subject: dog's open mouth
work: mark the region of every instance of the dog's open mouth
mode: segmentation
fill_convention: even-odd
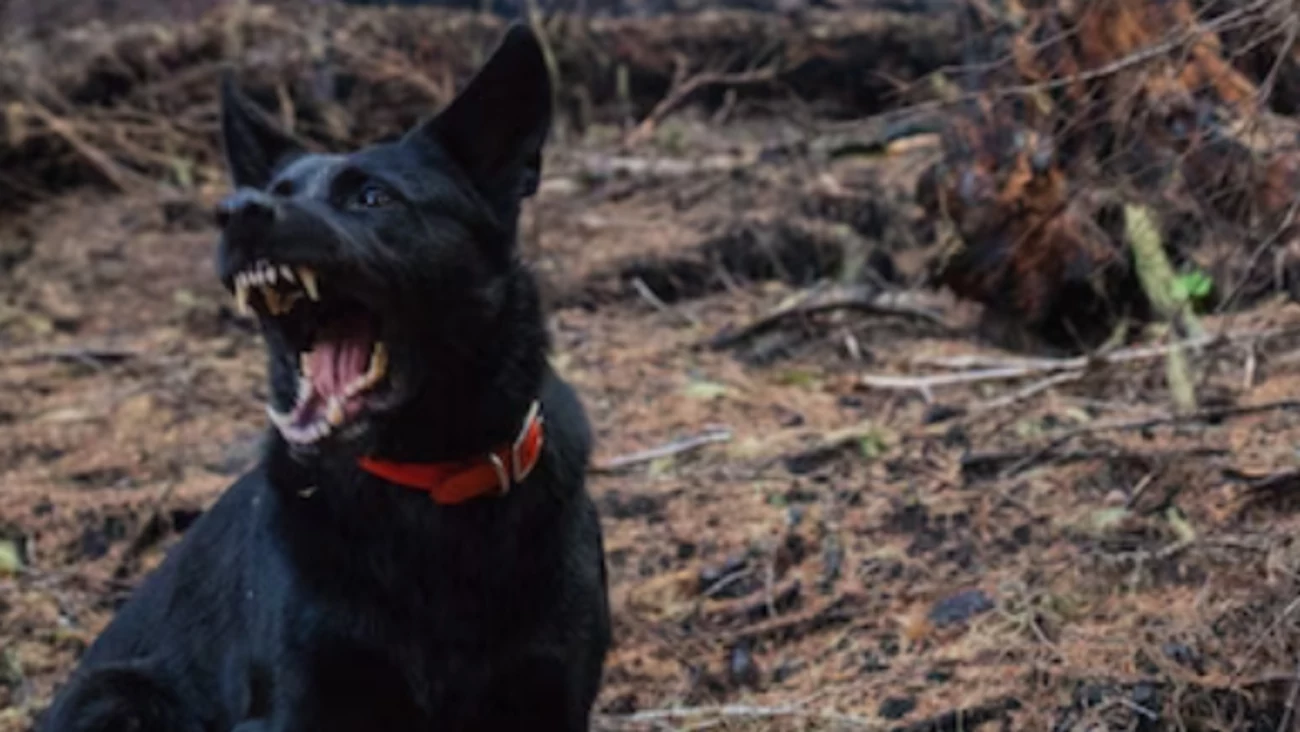
[[[241,311],[255,310],[267,326],[278,328],[285,344],[294,352],[288,355],[297,368],[297,391],[292,407],[285,412],[268,403],[267,413],[285,439],[296,444],[312,444],[356,421],[381,388],[388,372],[388,350],[379,337],[379,317],[359,301],[327,288],[323,294],[317,272],[309,267],[274,263],[262,260],[234,276],[234,289],[237,305]]]

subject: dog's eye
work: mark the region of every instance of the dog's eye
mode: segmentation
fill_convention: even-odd
[[[377,208],[387,205],[392,201],[392,197],[383,187],[376,184],[367,184],[358,191],[355,202],[358,207],[365,208]]]

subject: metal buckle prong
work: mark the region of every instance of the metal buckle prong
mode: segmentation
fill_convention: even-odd
[[[527,437],[534,421],[541,423],[543,418],[539,416],[540,402],[534,400],[524,420],[523,425],[511,448],[511,471],[516,484],[521,483],[531,472],[536,463],[525,467],[520,452]]]
[[[495,453],[489,453],[489,459],[496,473],[499,483],[499,490],[498,495],[504,495],[508,493],[511,486],[509,474],[500,457]]]

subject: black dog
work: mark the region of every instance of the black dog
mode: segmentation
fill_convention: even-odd
[[[218,264],[223,283],[259,317],[269,358],[271,431],[265,457],[204,515],[95,642],[43,721],[46,732],[344,732],[586,730],[610,635],[600,526],[584,485],[590,429],[578,399],[551,370],[536,286],[514,251],[520,199],[536,191],[552,96],[543,57],[533,33],[516,24],[469,86],[444,111],[399,139],[346,155],[308,154],[226,82],[221,117],[228,161],[238,191],[217,212],[224,231]]]

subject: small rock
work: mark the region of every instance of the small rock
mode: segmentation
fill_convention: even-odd
[[[929,614],[930,620],[937,628],[964,622],[975,616],[993,609],[996,605],[990,597],[980,589],[970,589],[959,592],[940,601],[933,606]]]
[[[861,668],[862,673],[877,673],[889,670],[890,666],[881,656],[874,651],[867,651],[863,654]]]
[[[798,662],[782,661],[772,672],[772,681],[779,684],[793,677],[800,669]]]
[[[833,589],[836,582],[841,577],[844,551],[839,542],[834,540],[832,535],[825,543],[823,551],[823,569],[818,584],[818,589],[824,594],[829,594]]]
[[[1095,707],[1103,703],[1107,697],[1106,690],[1101,686],[1094,683],[1087,683],[1076,689],[1075,696],[1075,702],[1077,706],[1085,709]]]
[[[969,448],[971,444],[970,438],[968,432],[960,425],[952,425],[945,433],[943,439],[944,446],[950,448]]]
[[[609,491],[601,502],[601,513],[608,517],[621,520],[652,517],[662,518],[662,502],[655,497],[642,494],[633,495],[625,498],[619,491]]]
[[[751,688],[757,687],[761,676],[761,672],[757,663],[754,659],[748,642],[741,642],[734,646],[729,654],[728,673],[730,681],[733,686],[743,686]]]
[[[953,673],[951,669],[935,668],[926,673],[925,677],[926,681],[937,684],[948,683],[953,677]]]
[[[614,698],[606,704],[603,711],[607,714],[626,715],[636,712],[638,708],[637,700],[634,694],[627,693]]]
[[[1153,711],[1159,711],[1159,690],[1153,683],[1147,682],[1140,682],[1134,686],[1131,694],[1131,698],[1134,703],[1147,709]]]
[[[80,550],[83,557],[90,560],[102,558],[109,552],[110,542],[105,533],[97,527],[88,527],[83,531],[80,541]]]
[[[900,719],[913,711],[916,707],[916,701],[914,697],[891,697],[884,700],[881,704],[878,711],[878,715],[884,719],[895,720]]]
[[[939,404],[933,404],[927,408],[922,418],[922,423],[928,425],[946,421],[964,414],[965,410],[961,407]]]

